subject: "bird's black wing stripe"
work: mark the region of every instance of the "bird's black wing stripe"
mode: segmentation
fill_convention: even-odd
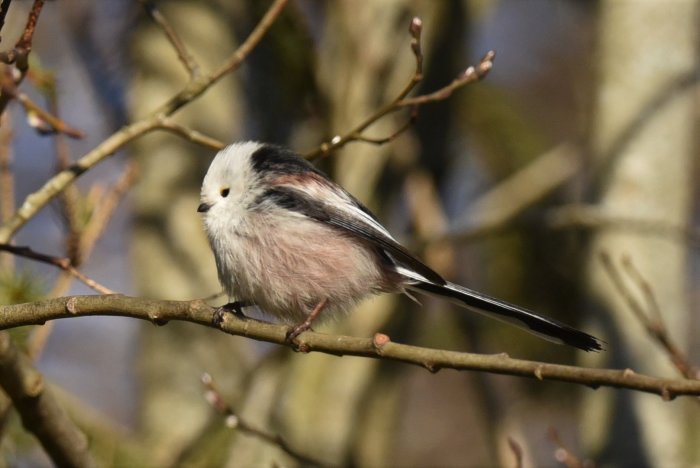
[[[420,283],[410,286],[413,289],[456,299],[471,309],[489,314],[495,317],[523,327],[538,335],[559,341],[586,351],[599,351],[603,349],[601,341],[590,335],[553,319],[544,317],[527,310],[452,283],[448,283],[444,286],[427,283]]]
[[[414,271],[428,280],[439,285],[445,284],[445,280],[438,274],[424,264],[399,244],[368,224],[344,216],[342,212],[318,201],[311,199],[300,191],[287,187],[276,187],[268,190],[258,199],[257,203],[272,202],[286,209],[300,213],[308,217],[340,229],[344,233],[353,235],[369,241],[389,254],[391,258],[405,267]]]
[[[272,174],[279,175],[302,174],[310,172],[315,173],[327,178],[328,177],[308,162],[291,150],[279,146],[268,144],[263,144],[251,155],[252,169],[259,174]]]

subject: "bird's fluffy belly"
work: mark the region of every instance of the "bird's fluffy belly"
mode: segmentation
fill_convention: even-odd
[[[320,317],[327,317],[346,309],[368,295],[391,289],[386,283],[385,276],[380,269],[377,254],[357,239],[340,234],[337,230],[308,219],[285,220],[286,226],[268,226],[264,229],[249,230],[256,235],[236,237],[236,245],[222,245],[218,248],[228,251],[218,266],[221,282],[231,297],[255,303],[265,312],[292,323],[299,323],[325,297],[329,302]]]

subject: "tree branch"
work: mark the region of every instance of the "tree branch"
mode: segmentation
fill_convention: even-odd
[[[21,326],[42,324],[50,320],[70,317],[103,315],[128,317],[146,320],[161,326],[172,320],[189,322],[220,329],[226,333],[291,347],[300,352],[319,352],[341,356],[348,355],[391,360],[417,365],[434,372],[444,368],[479,371],[547,380],[581,384],[595,389],[602,386],[627,389],[660,395],[666,401],[681,395],[700,396],[700,381],[687,379],[665,379],[638,374],[630,369],[597,369],[513,359],[504,354],[492,355],[483,355],[419,347],[391,342],[388,336],[378,333],[372,338],[361,338],[312,332],[303,332],[292,345],[286,341],[288,326],[249,319],[240,319],[231,314],[226,315],[219,328],[213,325],[214,309],[201,300],[187,301],[170,301],[131,297],[120,295],[104,296],[74,296],[45,300],[32,303],[0,306],[0,329],[8,329]]]
[[[89,467],[95,465],[88,451],[88,441],[84,434],[78,429],[59,405],[52,393],[47,389],[40,373],[34,369],[29,358],[14,346],[8,333],[2,332],[0,336],[0,385],[12,400],[20,415],[24,426],[36,436],[54,463],[58,466]]]
[[[422,71],[423,59],[420,41],[422,29],[422,21],[417,17],[412,19],[409,29],[412,38],[411,43],[411,49],[416,59],[416,68],[413,75],[407,84],[394,100],[383,106],[351,130],[343,135],[337,135],[328,142],[324,142],[317,149],[303,154],[306,158],[312,160],[326,155],[354,141],[362,141],[377,144],[382,144],[392,140],[408,128],[417,119],[418,109],[422,105],[447,99],[455,90],[470,83],[483,79],[492,68],[495,57],[495,51],[488,51],[482,58],[478,65],[469,67],[448,85],[432,93],[413,97],[406,97],[422,81],[423,75]],[[363,133],[366,129],[385,116],[396,112],[407,107],[412,108],[410,120],[387,138],[374,138],[366,137]]]
[[[183,90],[176,94],[162,106],[148,116],[125,127],[113,134],[67,169],[60,172],[50,179],[38,190],[28,196],[14,215],[0,227],[0,243],[7,243],[22,226],[51,200],[60,193],[80,175],[112,154],[131,141],[157,128],[162,128],[163,118],[169,116],[202,94],[226,74],[237,69],[247,56],[259,42],[281,12],[288,0],[276,0],[248,37],[221,67],[211,74],[190,81]]]
[[[154,2],[150,0],[141,0],[142,5],[150,17],[163,31],[178,55],[178,58],[186,69],[191,79],[197,79],[201,74],[200,67],[194,58],[189,52],[182,41],[163,15],[157,8]]]
[[[36,252],[30,248],[25,246],[16,246],[5,244],[0,244],[0,251],[5,251],[13,254],[55,266],[75,277],[89,287],[102,294],[115,294],[115,292],[80,272],[72,265],[69,258],[52,256]]]

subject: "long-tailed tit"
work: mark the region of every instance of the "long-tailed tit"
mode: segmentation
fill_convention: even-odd
[[[219,278],[227,294],[237,300],[236,304],[257,305],[265,312],[291,323],[298,324],[291,333],[292,338],[309,328],[315,317],[332,315],[349,308],[370,295],[388,292],[418,292],[443,297],[459,305],[511,323],[551,341],[567,344],[587,351],[603,349],[597,338],[559,322],[447,281],[419,260],[396,241],[367,208],[346,191],[294,152],[277,146],[253,142],[231,144],[216,155],[204,179],[198,211],[204,214],[204,223],[215,257]]]

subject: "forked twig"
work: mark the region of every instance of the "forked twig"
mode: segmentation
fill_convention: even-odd
[[[380,108],[354,128],[343,135],[336,135],[330,141],[322,143],[318,148],[305,154],[306,159],[316,159],[327,155],[351,142],[360,141],[376,144],[382,144],[392,140],[409,128],[416,121],[419,107],[426,104],[443,100],[449,97],[455,90],[468,84],[483,79],[492,68],[495,57],[495,51],[487,52],[476,67],[470,66],[449,84],[431,93],[413,97],[407,97],[423,79],[423,55],[420,41],[422,29],[422,21],[417,17],[412,19],[409,29],[411,36],[411,49],[415,57],[416,63],[415,71],[407,84],[393,101]],[[364,135],[364,131],[384,116],[401,110],[407,107],[412,108],[410,121],[387,138],[371,138]]]

